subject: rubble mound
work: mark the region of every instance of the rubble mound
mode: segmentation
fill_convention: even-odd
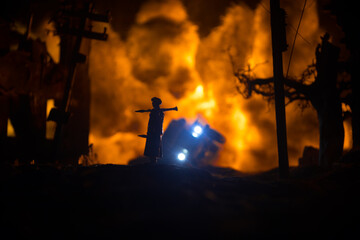
[[[290,179],[282,180],[278,179],[276,169],[264,173],[252,174],[236,174],[234,170],[211,167],[204,169],[193,168],[170,165],[156,165],[146,164],[130,166],[116,165],[97,165],[86,167],[70,167],[58,169],[52,166],[3,166],[1,171],[2,227],[3,232],[10,232],[12,237],[45,237],[49,239],[64,239],[70,237],[78,237],[83,239],[89,237],[116,238],[157,237],[171,239],[199,238],[203,239],[254,238],[262,238],[277,237],[283,239],[291,239],[312,236],[324,237],[347,236],[356,233],[359,222],[358,192],[360,180],[360,165],[356,163],[338,165],[332,170],[324,170],[317,167],[290,168]]]

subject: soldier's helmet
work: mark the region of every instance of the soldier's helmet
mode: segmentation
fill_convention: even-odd
[[[160,98],[154,97],[151,99],[153,105],[157,105],[157,106],[162,104],[162,100]]]

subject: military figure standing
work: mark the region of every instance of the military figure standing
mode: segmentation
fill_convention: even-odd
[[[163,129],[164,111],[168,111],[173,110],[178,111],[177,107],[164,109],[161,109],[160,106],[162,103],[161,99],[156,97],[151,98],[153,109],[147,110],[139,110],[135,112],[150,112],[150,115],[148,125],[144,155],[150,158],[151,163],[156,163],[158,158],[162,158],[162,141]]]

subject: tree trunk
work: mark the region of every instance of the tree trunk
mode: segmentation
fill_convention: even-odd
[[[328,43],[329,36],[326,34],[323,38],[322,44],[316,49],[316,60],[317,76],[314,84],[317,89],[316,100],[313,104],[318,114],[320,135],[319,152],[319,165],[325,167],[331,166],[333,162],[339,160],[343,152],[344,132],[341,103],[338,89],[337,88],[337,68],[339,52],[339,48],[336,47],[329,42]]]
[[[343,33],[344,31],[345,36],[342,40],[345,44],[351,55],[350,62],[350,70],[352,85],[352,100],[351,104],[352,118],[352,130],[353,150],[360,150],[360,77],[359,73],[360,65],[360,53],[359,44],[360,40],[358,28],[353,25],[359,21],[359,17],[357,3],[356,1],[347,1],[331,0],[328,6],[331,11],[336,17],[338,25],[341,26]]]
[[[331,166],[334,162],[339,160],[342,155],[343,151],[344,135],[344,130],[342,117],[341,106],[339,101],[337,105],[335,102],[328,104],[318,111],[319,128],[320,132],[319,155],[319,165],[323,167]]]

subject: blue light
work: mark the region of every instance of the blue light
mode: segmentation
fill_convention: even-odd
[[[203,128],[201,126],[197,125],[193,128],[192,136],[196,138],[197,138],[202,134],[203,130]]]
[[[187,157],[188,153],[188,150],[187,149],[183,149],[180,153],[177,154],[177,159],[180,161],[185,161]]]
[[[200,136],[195,132],[193,132],[192,135],[193,137],[198,138]]]
[[[186,155],[183,153],[179,153],[177,157],[179,159],[177,160],[184,161],[186,159]]]

